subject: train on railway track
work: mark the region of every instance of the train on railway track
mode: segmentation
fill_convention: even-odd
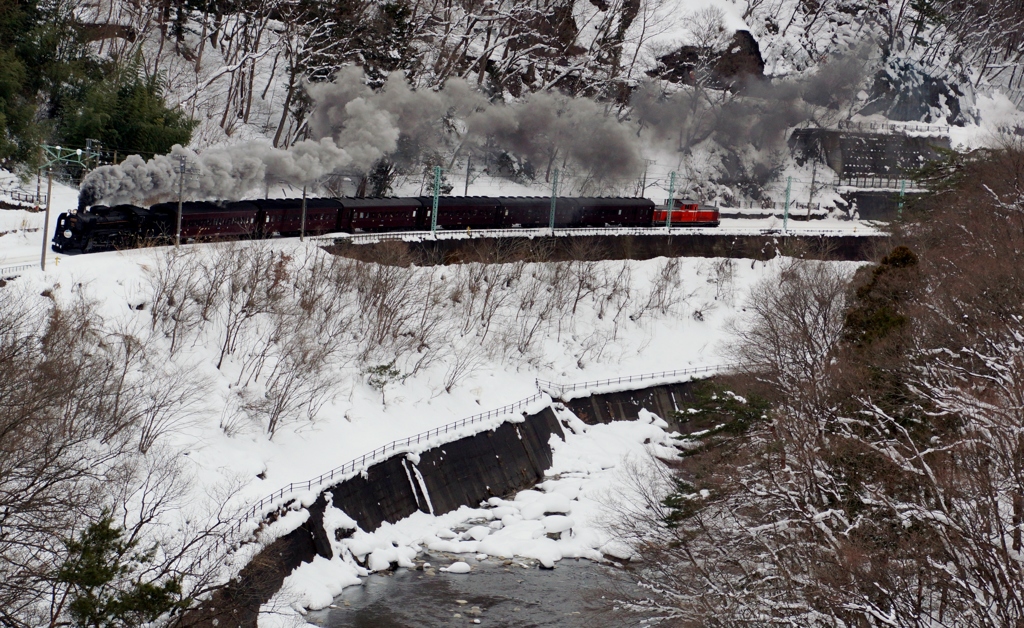
[[[222,202],[182,202],[180,236],[182,242],[281,237],[335,233],[532,228],[548,228],[551,222],[551,197],[529,197],[442,196],[438,198],[436,219],[433,215],[433,197],[269,199]],[[52,242],[54,252],[92,252],[173,243],[178,229],[178,203],[159,203],[146,208],[127,204],[111,206],[98,205],[60,214]],[[577,197],[556,197],[554,213],[554,228],[628,227],[633,228],[664,226],[669,219],[672,226],[719,226],[719,209],[688,200],[675,200],[671,210],[646,198]]]

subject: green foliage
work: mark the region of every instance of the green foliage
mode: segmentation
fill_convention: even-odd
[[[962,188],[968,175],[967,165],[973,162],[982,160],[991,154],[989,149],[978,149],[966,153],[937,146],[932,147],[938,154],[939,158],[925,161],[921,168],[915,170],[911,170],[906,173],[909,178],[937,194],[953,192]]]
[[[0,0],[0,166],[9,167],[19,163],[35,164],[40,157],[39,144],[45,141],[71,146],[84,146],[87,138],[101,140],[107,147],[164,153],[175,143],[187,143],[195,124],[180,113],[165,107],[159,78],[142,76],[139,60],[126,63],[98,58],[91,53],[86,36],[74,13],[78,4],[67,0]]]
[[[10,159],[27,154],[38,135],[34,120],[35,108],[31,100],[25,97],[24,90],[26,79],[25,66],[13,50],[0,50],[0,165]]]
[[[693,445],[680,455],[687,457],[706,452],[747,433],[754,424],[769,419],[770,403],[764,398],[754,395],[742,397],[713,382],[706,381],[697,384],[693,391],[694,400],[684,409],[673,414],[676,420],[693,423],[704,428],[681,438]],[[678,473],[673,476],[674,488],[661,504],[667,509],[662,521],[668,528],[677,528],[702,510],[710,493],[703,492],[695,485],[684,479]]]
[[[383,84],[389,73],[404,68],[407,64],[410,54],[409,42],[412,38],[413,29],[412,22],[412,9],[408,4],[401,2],[387,2],[382,5],[374,16],[363,24],[358,33],[356,43],[361,49],[361,64],[366,74],[369,84],[376,87]]]
[[[174,144],[187,144],[196,123],[178,111],[168,109],[164,103],[161,82],[157,76],[140,76],[140,64],[137,60],[121,70],[115,70],[106,79],[94,83],[85,89],[81,99],[66,110],[61,128],[62,143],[73,146],[84,145],[88,138],[97,139],[105,146],[147,153],[167,153]]]
[[[367,381],[370,386],[380,392],[382,396],[382,403],[386,403],[385,398],[385,388],[390,384],[403,379],[401,371],[395,367],[396,360],[393,360],[386,364],[382,364],[367,368],[364,372],[367,376]]]
[[[676,528],[699,512],[702,505],[699,492],[695,486],[676,475],[673,479],[674,489],[662,502],[668,511],[664,517],[663,522],[670,528]]]
[[[177,578],[168,578],[162,584],[154,581],[146,582],[132,575],[138,568],[152,561],[155,549],[145,552],[136,552],[137,541],[125,539],[123,530],[113,525],[113,520],[108,514],[91,525],[76,539],[67,541],[68,558],[57,574],[57,581],[68,586],[70,602],[68,608],[74,625],[84,628],[128,628],[153,621],[165,613],[187,607],[190,600],[182,597],[180,583]]]
[[[369,195],[373,197],[383,197],[392,194],[392,186],[398,173],[398,169],[392,161],[382,158],[375,163],[368,176],[368,182],[370,190]]]
[[[694,402],[686,409],[673,413],[676,419],[682,421],[697,422],[706,429],[684,437],[689,440],[707,440],[716,435],[738,436],[747,432],[754,423],[767,419],[770,407],[769,401],[756,395],[748,398],[742,397],[712,382],[706,381],[697,385],[694,389]]]
[[[845,323],[847,340],[856,346],[863,347],[888,336],[907,325],[907,318],[902,311],[902,304],[908,293],[907,281],[912,278],[907,275],[917,266],[918,261],[916,255],[906,246],[898,246],[885,256],[879,265],[871,269],[869,279],[857,288],[854,301],[846,314]]]

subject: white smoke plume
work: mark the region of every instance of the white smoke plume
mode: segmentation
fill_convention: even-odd
[[[636,177],[643,169],[640,145],[633,128],[608,114],[604,105],[587,98],[571,98],[552,92],[529,94],[520,101],[509,103],[492,103],[462,79],[450,79],[441,90],[412,90],[401,72],[391,74],[380,92],[374,92],[365,86],[365,80],[359,68],[347,68],[340,71],[332,83],[311,85],[307,88],[316,105],[309,124],[313,137],[334,137],[338,143],[347,147],[347,139],[357,132],[352,113],[362,113],[367,109],[380,112],[393,121],[408,150],[416,150],[417,156],[430,152],[446,153],[458,148],[481,147],[488,143],[530,162],[537,168],[547,168],[556,161],[560,164],[570,163],[579,170],[600,179]]]
[[[309,184],[326,175],[344,169],[363,171],[395,147],[396,135],[390,138],[378,137],[378,146],[361,146],[355,154],[338,146],[332,138],[300,141],[287,150],[275,148],[265,142],[251,142],[225,147],[212,148],[200,154],[179,145],[174,146],[169,155],[159,155],[147,161],[134,154],[118,165],[98,167],[85,177],[80,189],[80,205],[89,205],[101,201],[109,204],[163,200],[177,194],[180,179],[179,168],[183,155],[187,171],[184,182],[184,195],[190,199],[238,199],[268,183],[283,182],[298,186]]]
[[[308,124],[310,138],[283,150],[258,142],[209,149],[200,154],[176,145],[169,154],[146,160],[134,155],[119,165],[99,167],[84,178],[80,191],[80,205],[148,202],[177,197],[180,157],[185,156],[189,173],[185,178],[184,195],[190,199],[239,199],[269,183],[282,182],[303,186],[335,171],[366,172],[382,157],[394,157],[402,145],[402,159],[414,163],[426,154],[451,154],[465,147],[497,146],[531,163],[538,169],[569,165],[599,180],[636,177],[642,169],[639,140],[631,128],[608,114],[604,106],[592,100],[549,93],[532,94],[513,104],[491,103],[464,80],[452,79],[440,90],[426,89],[414,90],[400,72],[392,74],[380,92],[367,88],[361,68],[343,68],[331,83],[309,84],[306,88],[315,105]]]

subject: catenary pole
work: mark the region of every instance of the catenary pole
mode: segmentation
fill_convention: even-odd
[[[307,209],[307,189],[304,185],[302,193],[301,219],[300,228],[300,242],[304,242],[306,221]]]
[[[817,161],[815,160],[812,166],[812,175],[808,203],[808,207],[813,202],[813,198],[815,190],[816,178],[816,171]]]
[[[467,157],[466,177],[465,181],[464,196],[468,196],[468,186],[470,181],[471,165],[472,154],[470,153]]]
[[[676,172],[672,171],[670,174],[670,182],[668,199],[666,203],[666,218],[665,225],[668,230],[671,226],[671,214],[673,206],[673,200],[675,189]]]
[[[784,216],[783,233],[787,232],[788,226],[788,219],[791,188],[792,178],[790,175],[787,180],[786,196],[784,210]]]
[[[901,186],[899,199],[898,204],[897,218],[900,220],[902,219],[902,212],[904,204],[905,191],[906,185],[906,181],[905,179],[901,181]]]
[[[440,166],[435,166],[434,171],[433,200],[432,204],[431,225],[431,232],[434,233],[437,229],[440,182],[441,168]]]
[[[47,168],[48,177],[47,192],[47,197],[45,209],[42,244],[41,261],[41,270],[45,271],[48,232],[49,228],[49,221],[51,205],[52,187],[52,168]]]
[[[554,234],[556,213],[557,196],[557,192],[559,173],[559,169],[554,169],[553,173],[549,220],[549,228]]]
[[[175,248],[180,246],[182,218],[183,192],[183,188],[185,173],[185,156],[183,155],[179,157],[179,189],[178,202],[176,222]]]

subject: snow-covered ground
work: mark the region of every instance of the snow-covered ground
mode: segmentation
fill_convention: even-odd
[[[583,558],[601,561],[630,559],[631,550],[616,539],[610,529],[611,515],[620,499],[626,499],[631,482],[628,469],[650,463],[652,455],[672,459],[678,452],[663,420],[642,409],[637,421],[588,426],[565,409],[556,412],[566,434],[566,441],[552,436],[553,462],[545,481],[508,499],[492,498],[478,507],[466,506],[438,517],[419,512],[395,524],[385,524],[374,533],[356,532],[349,538],[331,543],[335,558],[328,560],[321,557],[301,566],[287,578],[280,592],[264,608],[260,626],[300,626],[302,611],[327,607],[344,587],[356,584],[371,571],[388,569],[394,564],[407,568],[416,567],[415,557],[424,550],[436,556],[450,556],[447,564],[424,565],[430,575],[442,577],[475,577],[471,566],[458,555],[472,556],[475,560],[510,559],[552,567],[562,558]],[[328,537],[334,539],[334,530],[354,529],[355,523],[339,510],[329,507],[324,521]]]
[[[599,262],[596,272],[629,274],[629,287],[640,300],[665,272],[673,273],[674,301],[662,310],[652,307],[634,321],[623,315],[606,347],[584,359],[587,338],[611,326],[608,316],[598,313],[600,298],[583,299],[573,321],[565,321],[566,332],[539,339],[528,358],[505,359],[496,352],[482,352],[466,377],[446,393],[443,384],[451,360],[442,358],[387,389],[387,404],[368,382],[362,365],[349,362],[330,365],[334,386],[313,420],[290,420],[269,437],[264,426],[237,413],[241,358],[229,357],[221,369],[217,369],[219,322],[174,354],[151,317],[152,278],[168,260],[164,248],[72,256],[50,254],[46,271],[26,270],[5,288],[45,304],[44,292],[61,304],[80,296],[97,301],[96,313],[108,327],[146,335],[152,361],[204,383],[206,392],[187,418],[161,437],[159,451],[180,461],[189,480],[180,511],[166,513],[161,524],[172,530],[182,525],[176,518],[197,520],[217,512],[238,513],[284,485],[305,481],[382,445],[535,394],[535,379],[570,382],[724,363],[723,343],[753,284],[773,274],[784,260],[765,262],[684,258],[674,268],[664,260]],[[643,457],[648,447],[664,453],[669,440],[660,420],[649,415],[637,422],[588,427],[564,411],[560,416],[569,428],[566,442],[554,441],[555,461],[547,482],[516,497],[436,517],[420,514],[371,534],[360,532],[339,545],[337,557],[302,567],[270,606],[280,611],[267,614],[267,622],[283,621],[291,607],[322,607],[344,586],[356,583],[366,569],[386,568],[392,561],[407,565],[420,547],[440,552],[527,557],[546,563],[570,556],[593,558],[628,555],[604,530],[605,496],[621,483],[622,459]],[[0,220],[23,221],[29,228],[0,236],[0,267],[39,262],[42,214],[0,210]],[[315,249],[316,243],[284,239],[233,246],[264,246],[283,258],[298,259]],[[76,190],[55,184],[49,234],[59,213],[76,206]],[[443,268],[410,270],[421,281],[436,281],[454,291],[453,272]],[[224,577],[241,567],[256,546],[250,546],[227,562]],[[299,523],[297,512],[274,525],[271,536]],[[201,245],[184,247],[205,260],[218,248]],[[789,222],[791,230],[825,226],[827,221]],[[871,230],[869,225],[836,220],[836,228]],[[348,522],[343,513],[333,512],[330,520],[340,527]],[[527,273],[541,273],[540,265],[527,265]],[[353,558],[369,560],[362,567]],[[781,226],[768,220],[764,227]]]
[[[38,264],[42,253],[42,231],[44,213],[18,209],[0,209],[0,271],[8,267],[34,263]],[[877,225],[869,221],[847,220],[837,217],[806,221],[790,220],[787,227],[792,233],[813,233],[843,231],[851,234],[872,234],[877,232]],[[480,177],[469,186],[469,195],[541,195],[540,190],[505,180]],[[54,181],[49,225],[45,230],[47,240],[52,237],[59,214],[77,208],[78,190]],[[765,230],[781,230],[784,222],[779,218],[758,219],[725,219],[715,232],[735,234],[755,234]],[[280,198],[300,196],[302,191],[281,186],[269,190],[270,196]],[[68,256],[54,254],[47,245],[47,265],[66,263]],[[658,203],[664,200],[656,197],[659,189],[652,185],[647,195]],[[9,172],[0,170],[0,174],[7,179],[13,179]],[[465,190],[457,186],[453,193],[459,194]],[[418,194],[418,190],[410,188],[405,193]],[[661,191],[662,195],[667,196],[667,191]]]

